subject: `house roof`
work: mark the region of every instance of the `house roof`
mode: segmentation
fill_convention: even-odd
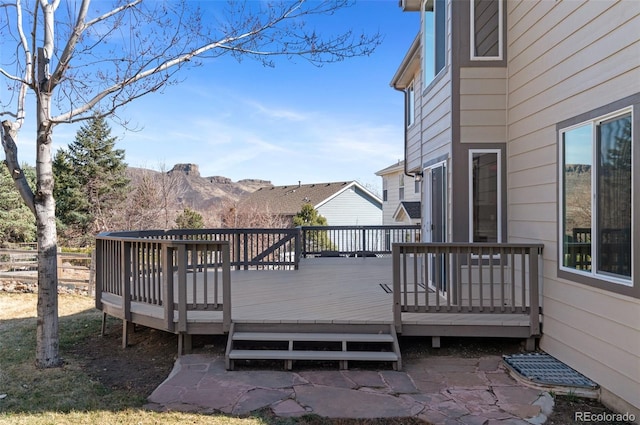
[[[402,61],[391,81],[390,86],[396,89],[401,90],[406,89],[413,80],[415,75],[419,69],[420,63],[419,59],[421,54],[420,49],[420,31],[414,39],[408,51]]]
[[[381,206],[382,202],[380,198],[355,181],[346,181],[342,182],[337,182],[306,184],[299,184],[280,186],[263,187],[245,196],[241,199],[241,203],[248,203],[268,207],[271,213],[285,215],[294,215],[299,212],[304,204],[309,203],[318,208],[343,192],[353,187],[356,187],[374,202]]]
[[[418,201],[402,201],[399,205],[394,214],[394,217],[397,217],[400,211],[404,211],[407,216],[412,219],[421,219],[421,203]]]
[[[398,162],[394,164],[376,172],[375,174],[379,176],[381,176],[395,172],[400,171],[404,171],[404,160],[399,160]]]

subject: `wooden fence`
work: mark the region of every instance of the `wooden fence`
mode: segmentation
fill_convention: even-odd
[[[79,289],[86,289],[90,295],[94,293],[94,263],[92,254],[58,252],[58,280],[61,285],[73,287]],[[23,282],[37,282],[37,251],[28,249],[0,249],[0,280],[11,280]]]

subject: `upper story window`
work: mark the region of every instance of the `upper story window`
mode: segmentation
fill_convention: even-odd
[[[470,32],[471,60],[502,60],[503,54],[503,0],[471,0],[470,3],[470,26],[471,24]]]
[[[632,185],[632,109],[626,109],[560,130],[560,216],[561,230],[560,269],[566,271],[628,285],[632,284]]]
[[[415,121],[415,101],[414,84],[413,82],[406,88],[406,123],[407,127],[411,126]]]
[[[400,174],[399,177],[399,193],[398,191],[399,199],[400,201],[404,200],[404,188],[405,184],[404,179],[404,174]]]
[[[383,183],[382,181],[383,191],[383,201],[388,201],[388,181],[387,177],[383,177]]]
[[[422,42],[423,50],[422,58],[423,86],[426,87],[438,74],[446,66],[446,51],[447,33],[446,29],[447,19],[447,0],[423,0],[421,11],[422,17]]]

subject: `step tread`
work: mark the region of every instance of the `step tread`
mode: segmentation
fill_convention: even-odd
[[[232,338],[235,341],[287,341],[310,342],[340,342],[344,341],[353,342],[371,342],[390,343],[395,341],[391,334],[377,334],[355,333],[306,333],[284,332],[234,332]]]
[[[228,357],[235,360],[240,359],[253,360],[257,359],[262,360],[339,360],[374,361],[398,361],[398,355],[393,352],[346,351],[318,351],[260,350],[234,350],[230,351]]]

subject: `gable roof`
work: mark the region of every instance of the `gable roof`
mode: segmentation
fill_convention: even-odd
[[[272,214],[290,215],[294,215],[299,212],[304,204],[309,203],[313,205],[316,209],[350,188],[355,187],[373,202],[377,204],[382,205],[381,199],[372,193],[356,181],[345,181],[343,182],[336,182],[292,185],[264,187],[243,197],[240,202],[268,207]]]
[[[382,176],[388,174],[394,173],[400,171],[404,172],[404,160],[399,160],[398,162],[383,169],[376,172],[375,174],[379,176]]]
[[[421,202],[417,201],[402,201],[398,206],[393,216],[393,217],[397,219],[399,215],[402,211],[411,219],[421,219]]]

